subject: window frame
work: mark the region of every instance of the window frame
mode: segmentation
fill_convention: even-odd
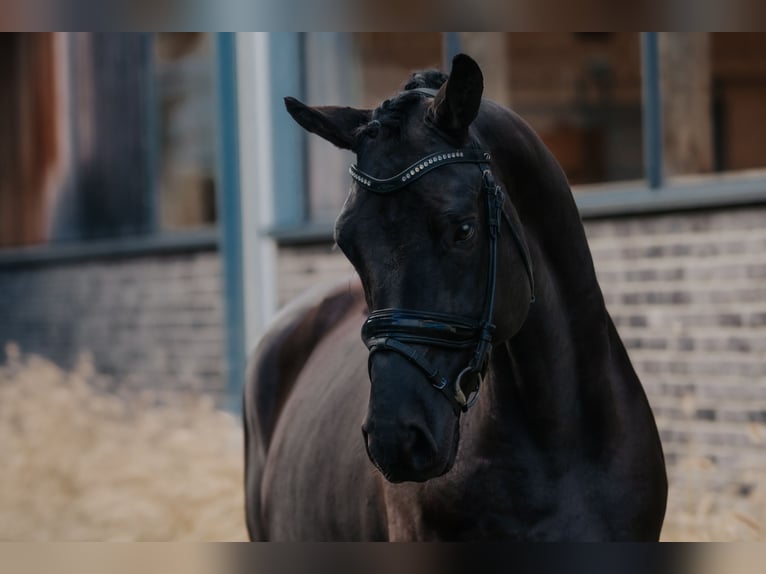
[[[662,99],[660,77],[659,32],[641,32],[642,93],[643,180],[634,182],[612,182],[588,185],[573,186],[574,198],[583,219],[613,217],[731,207],[766,203],[766,170],[754,176],[734,171],[717,174],[703,174],[694,178],[666,178],[663,139]],[[275,133],[287,133],[293,141],[302,141],[302,152],[279,155],[275,158],[275,173],[280,174],[290,166],[303,172],[303,190],[296,187],[275,189],[275,224],[265,232],[282,246],[332,241],[332,222],[311,220],[307,208],[308,200],[306,188],[305,135],[286,113],[275,110]],[[445,67],[460,50],[459,33],[443,33]],[[275,148],[288,153],[284,145],[275,141]],[[297,72],[301,82],[305,75],[300,67]],[[284,80],[274,82],[274,88],[278,88]]]

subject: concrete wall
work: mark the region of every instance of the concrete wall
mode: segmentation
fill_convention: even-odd
[[[221,397],[225,388],[224,337],[219,256],[214,250],[181,254],[158,254],[109,260],[98,260],[0,268],[0,361],[3,357],[5,342],[16,342],[24,353],[36,353],[47,357],[64,367],[70,367],[84,351],[91,354],[97,371],[114,377],[120,384],[138,388],[153,387],[181,390],[201,390]]]

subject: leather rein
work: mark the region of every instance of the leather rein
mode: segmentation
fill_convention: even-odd
[[[465,412],[477,401],[481,384],[488,366],[495,326],[492,321],[496,291],[497,269],[497,244],[502,220],[506,222],[522,257],[528,276],[534,303],[534,281],[531,263],[520,234],[503,206],[505,195],[490,171],[490,154],[477,147],[473,147],[429,154],[394,176],[384,179],[375,178],[352,165],[349,170],[352,177],[358,184],[375,193],[386,194],[398,191],[424,175],[444,165],[463,163],[476,164],[480,169],[487,200],[489,235],[489,268],[485,291],[484,307],[480,320],[459,315],[392,308],[373,311],[363,325],[361,336],[369,351],[368,371],[375,352],[387,351],[397,353],[421,370],[435,388],[442,392],[452,405],[456,413]],[[452,385],[439,371],[437,367],[412,345],[432,346],[449,349],[465,349],[475,346],[475,350],[467,366],[460,372]],[[465,377],[477,374],[476,384],[466,393],[461,383]]]

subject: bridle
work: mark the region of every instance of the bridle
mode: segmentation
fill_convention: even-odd
[[[492,348],[492,337],[495,327],[492,321],[496,290],[497,268],[497,243],[502,219],[507,223],[519,250],[527,272],[534,302],[534,280],[530,258],[519,233],[503,206],[505,195],[490,171],[490,154],[477,147],[429,154],[395,176],[385,179],[378,179],[362,171],[355,165],[350,166],[351,177],[363,187],[377,194],[388,194],[399,190],[433,170],[445,165],[461,163],[477,164],[482,174],[483,190],[487,197],[489,236],[489,270],[485,290],[484,307],[480,321],[460,315],[390,308],[372,311],[362,328],[362,339],[370,352],[369,361],[376,352],[385,350],[398,353],[424,372],[433,386],[444,393],[458,412],[468,410],[476,401]],[[427,358],[409,344],[416,344],[453,349],[469,348],[475,345],[475,351],[469,363],[458,375],[450,392],[448,381]],[[461,385],[463,379],[470,374],[478,374],[476,386],[466,394]]]
[[[489,235],[489,269],[482,315],[478,321],[461,315],[391,308],[372,311],[362,328],[362,339],[369,350],[368,371],[374,354],[381,351],[396,352],[421,370],[433,386],[444,394],[453,406],[456,414],[467,411],[477,400],[480,387],[488,366],[495,326],[492,322],[496,290],[497,268],[497,243],[502,219],[507,223],[522,257],[529,280],[533,303],[534,299],[534,280],[530,258],[521,236],[503,206],[505,195],[495,181],[490,168],[490,154],[481,150],[475,141],[467,148],[429,154],[394,176],[384,179],[375,178],[352,165],[349,170],[352,177],[359,185],[377,194],[387,194],[398,191],[430,172],[445,165],[464,163],[476,164],[480,169],[487,200]],[[439,346],[448,349],[464,349],[476,346],[469,364],[459,373],[451,388],[448,381],[426,357],[411,345]],[[476,385],[466,393],[462,386],[463,378],[477,374]],[[430,91],[418,90],[430,95]]]

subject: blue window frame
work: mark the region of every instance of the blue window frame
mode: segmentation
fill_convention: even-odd
[[[644,180],[632,183],[608,183],[576,187],[575,198],[583,217],[600,217],[644,213],[710,208],[718,206],[749,204],[766,201],[766,177],[741,177],[736,174],[715,174],[691,181],[676,180],[665,177],[663,139],[662,97],[660,82],[660,65],[659,32],[643,32],[641,37],[642,115]],[[305,34],[272,34],[278,57],[291,59],[275,66],[280,75],[273,80],[275,131],[275,173],[282,175],[291,174],[292,180],[279,179],[280,184],[275,193],[276,220],[271,235],[282,244],[322,241],[331,239],[331,222],[311,218],[308,207],[308,170],[306,160],[307,138],[282,108],[282,95],[290,94],[306,97],[305,59],[301,60]],[[445,66],[461,48],[459,33],[443,33],[442,50]]]

